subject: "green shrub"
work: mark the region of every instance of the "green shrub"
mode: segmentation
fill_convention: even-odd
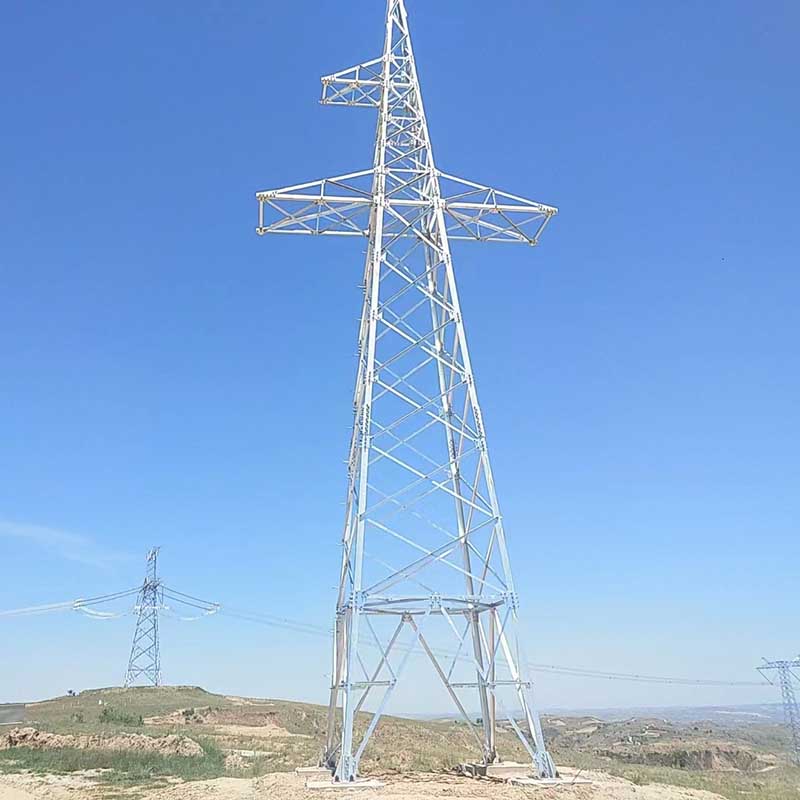
[[[219,777],[225,774],[224,756],[220,750],[212,744],[203,742],[204,755],[195,757],[188,757],[136,751],[118,751],[65,748],[48,750],[17,747],[0,752],[0,773],[27,770],[36,773],[62,774],[90,769],[105,770],[98,780],[104,783],[133,785],[144,784],[169,776],[174,776],[186,780],[199,780]]]
[[[100,723],[111,723],[129,726],[143,726],[143,717],[121,711],[110,706],[104,706],[100,714],[99,719]]]

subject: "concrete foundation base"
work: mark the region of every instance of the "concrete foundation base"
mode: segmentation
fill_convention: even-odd
[[[502,781],[514,785],[530,787],[547,787],[577,784],[588,784],[592,781],[567,774],[554,778],[539,778],[533,774],[532,765],[506,761],[493,763],[488,765],[480,763],[464,763],[459,765],[458,772],[463,775],[473,778],[486,778],[491,780]]]
[[[536,778],[532,777],[513,777],[507,780],[510,785],[521,786],[528,788],[547,788],[557,786],[582,785],[590,784],[593,782],[585,778],[567,777],[561,777],[549,779]]]
[[[331,770],[326,767],[318,766],[308,766],[306,767],[299,767],[295,769],[295,773],[309,780],[318,781],[331,780]]]
[[[459,764],[458,771],[465,776],[475,778],[484,777],[499,780],[507,780],[513,777],[523,778],[524,777],[533,777],[532,768],[531,764],[524,764],[506,761],[486,764],[475,762]]]
[[[334,782],[329,775],[327,780],[307,780],[306,784],[306,788],[314,790],[333,790],[374,789],[382,788],[385,784],[379,780],[365,778],[356,780],[351,782]]]

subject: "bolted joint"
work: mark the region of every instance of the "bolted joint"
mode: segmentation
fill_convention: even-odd
[[[503,598],[505,603],[516,613],[519,609],[519,599],[518,595],[516,591],[508,591],[503,593]]]

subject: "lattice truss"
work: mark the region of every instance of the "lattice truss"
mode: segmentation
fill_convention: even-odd
[[[556,209],[440,172],[434,163],[403,0],[388,0],[384,56],[322,79],[324,104],[369,107],[379,110],[373,169],[258,193],[259,233],[323,234],[364,237],[368,239],[354,406],[354,429],[348,459],[348,482],[327,743],[323,759],[339,780],[354,780],[363,751],[415,648],[426,652],[433,670],[472,732],[481,758],[487,763],[497,760],[496,735],[498,716],[505,716],[529,752],[537,775],[551,778],[556,772],[544,744],[517,631],[518,606],[454,275],[449,241],[455,239],[536,244]],[[361,739],[354,738],[354,716],[368,702],[376,711]]]
[[[793,660],[786,660],[767,662],[757,669],[771,682],[769,673],[777,673],[777,678],[781,693],[785,721],[791,737],[792,753],[794,762],[800,765],[800,711],[797,703],[794,682],[800,680],[798,673],[800,669],[800,657]]]
[[[145,579],[138,594],[135,609],[137,616],[137,622],[124,683],[125,688],[141,682],[158,687],[161,683],[161,672],[159,638],[159,622],[158,613],[163,604],[163,589],[157,574],[157,560],[159,548],[154,548],[148,553]]]

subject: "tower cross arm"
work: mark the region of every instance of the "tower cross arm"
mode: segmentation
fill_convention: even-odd
[[[361,171],[281,188],[260,191],[256,193],[259,209],[259,217],[256,232],[260,235],[269,233],[368,236],[370,211],[373,202],[372,191],[373,169]]]
[[[535,245],[552,217],[559,213],[557,208],[501,191],[497,189],[445,173],[439,172],[440,189],[446,214],[448,235],[452,239],[520,243]]]
[[[800,656],[790,660],[783,660],[769,661],[765,659],[763,665],[756,668],[770,684],[772,682],[767,674],[770,671],[786,672],[800,682],[800,676],[796,670],[800,670]]]
[[[340,105],[358,107],[376,108],[380,106],[380,102],[383,83],[383,56],[320,78],[322,85],[322,93],[320,103],[324,105]]]

